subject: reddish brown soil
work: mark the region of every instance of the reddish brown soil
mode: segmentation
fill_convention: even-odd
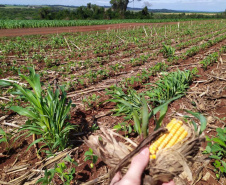
[[[41,35],[48,34],[58,33],[69,32],[80,32],[95,31],[111,29],[115,29],[126,28],[136,26],[150,25],[150,23],[125,23],[123,24],[115,24],[103,25],[85,26],[64,27],[59,27],[41,28],[33,28],[15,29],[4,29],[0,30],[0,36],[19,36],[26,35],[43,34]]]
[[[151,25],[162,24],[177,24],[177,22],[171,22],[167,23],[129,23],[115,24],[103,25],[85,26],[64,27],[59,27],[41,28],[30,28],[12,29],[0,29],[0,37],[9,36],[14,36],[33,35],[38,34],[42,35],[47,34],[61,33],[68,32],[83,32],[92,31],[107,30],[116,29],[127,28],[137,26]]]

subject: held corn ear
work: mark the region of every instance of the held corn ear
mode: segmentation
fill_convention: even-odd
[[[167,128],[169,132],[161,135],[155,142],[151,144],[149,148],[150,154],[150,159],[155,159],[157,153],[160,149],[167,148],[171,147],[180,141],[182,141],[188,134],[188,133],[183,126],[183,122],[174,118],[174,119],[171,120],[166,127]]]

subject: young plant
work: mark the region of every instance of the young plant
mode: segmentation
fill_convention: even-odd
[[[53,185],[53,183],[52,182],[55,175],[55,169],[53,169],[47,170],[46,168],[44,175],[44,177],[39,179],[36,183],[36,184],[40,183],[42,185]]]
[[[132,118],[131,112],[138,109],[142,106],[141,97],[142,96],[135,91],[136,90],[130,89],[128,90],[126,94],[121,87],[112,86],[110,90],[107,90],[107,95],[113,96],[112,97],[109,101],[117,103],[117,108],[113,111],[115,112],[115,116],[126,115],[125,120],[128,120]]]
[[[149,132],[148,130],[149,120],[152,118],[159,112],[159,117],[157,118],[155,118],[155,129],[153,130],[156,130],[161,127],[162,121],[165,116],[168,109],[168,104],[177,99],[181,97],[181,95],[179,95],[175,97],[170,99],[164,103],[154,108],[153,108],[149,111],[148,103],[144,96],[142,98],[142,106],[141,106],[139,111],[135,110],[132,111],[133,118],[134,122],[134,130],[142,137],[140,138],[145,138],[147,137]]]
[[[4,143],[2,142],[6,143],[6,150],[9,150],[9,148],[10,150],[9,141],[12,136],[13,135],[6,133],[0,126],[0,143]]]
[[[226,175],[226,164],[225,160],[226,156],[226,128],[218,128],[216,129],[217,135],[216,137],[208,138],[210,137],[206,136],[207,143],[208,141],[206,148],[204,152],[205,154],[209,154],[209,158],[213,159],[215,161],[212,163],[215,169],[214,170],[217,179],[219,179],[225,175]]]
[[[45,93],[41,88],[40,76],[34,72],[36,71],[32,68],[28,68],[31,74],[28,76],[23,75],[19,72],[20,77],[28,82],[33,90],[27,89],[15,83],[9,83],[11,82],[1,80],[0,83],[1,86],[5,86],[10,85],[14,86],[17,90],[16,94],[20,95],[20,96],[30,104],[25,108],[18,106],[12,106],[11,109],[21,115],[26,116],[30,119],[22,127],[19,131],[27,131],[28,136],[33,134],[41,136],[29,145],[28,149],[34,144],[39,142],[43,144],[41,148],[48,146],[51,153],[57,150],[61,150],[65,149],[68,145],[69,137],[69,132],[77,127],[65,121],[68,117],[72,101],[66,99],[66,93],[63,87],[54,91],[50,86]]]
[[[206,118],[201,114],[197,112],[193,112],[189,110],[185,110],[186,112],[190,114],[194,117],[200,121],[200,125],[199,129],[196,123],[191,117],[186,115],[184,116],[185,120],[189,119],[191,120],[191,124],[194,126],[194,130],[195,130],[197,134],[201,135],[206,128],[207,122]]]
[[[125,132],[125,137],[127,134],[131,134],[133,130],[132,126],[130,126],[132,125],[126,122],[121,122],[123,123],[119,123],[112,128],[116,129],[117,131],[121,131],[120,130]]]
[[[166,71],[168,67],[167,63],[166,65],[165,62],[160,62],[158,63],[152,67],[150,68],[149,69],[150,73],[155,76],[156,76],[158,72]]]
[[[170,46],[163,44],[163,48],[159,51],[164,54],[162,55],[167,58],[169,57],[173,57],[175,55],[175,51],[176,49],[171,46]]]
[[[205,69],[203,70],[207,70],[207,67],[211,65],[216,62],[217,62],[217,61],[219,57],[219,56],[218,52],[215,52],[213,53],[208,56],[203,60],[199,63],[203,65],[201,66]]]
[[[97,162],[98,158],[96,155],[94,155],[93,151],[90,147],[89,150],[85,152],[84,156],[85,156],[84,162],[85,161],[86,161],[90,160],[91,162],[90,167],[93,168],[95,163]]]
[[[63,161],[63,162],[56,164],[55,165],[54,169],[46,170],[45,171],[44,177],[39,179],[36,183],[36,184],[39,183],[42,185],[51,185],[55,183],[53,183],[53,179],[56,175],[57,176],[60,178],[64,185],[70,185],[70,182],[73,180],[75,172],[75,168],[71,166],[73,165],[78,166],[78,163],[68,155],[67,156]],[[66,162],[68,162],[70,165],[70,167],[68,168],[65,163]]]
[[[198,46],[193,46],[193,47],[187,50],[185,54],[185,56],[191,57],[195,55],[200,51],[200,47]]]
[[[156,105],[161,104],[174,97],[178,95],[184,95],[186,91],[189,87],[190,83],[192,80],[194,74],[190,71],[182,71],[178,70],[178,71],[170,73],[169,74],[164,76],[158,81],[153,85],[151,86],[151,90],[147,91],[146,93],[150,98],[150,100],[154,102]]]
[[[83,98],[83,100],[82,100],[86,108],[93,108],[95,106],[99,107],[98,106],[98,102],[99,98],[101,97],[95,94],[93,94],[87,97]]]

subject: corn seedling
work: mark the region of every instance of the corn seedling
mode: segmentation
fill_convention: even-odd
[[[146,93],[150,98],[151,102],[152,101],[156,104],[161,104],[170,99],[178,95],[182,95],[185,94],[186,90],[187,89],[188,89],[191,82],[194,74],[190,71],[182,71],[178,70],[178,71],[170,73],[169,74],[164,76],[151,87],[151,90],[147,91]]]
[[[193,46],[193,47],[187,50],[185,54],[186,56],[191,57],[198,53],[200,51],[200,47],[198,46]]]
[[[163,48],[159,51],[164,54],[162,55],[167,58],[169,57],[173,57],[175,55],[175,51],[176,49],[171,46],[170,46],[163,44]]]
[[[219,56],[218,52],[215,52],[213,53],[208,56],[203,60],[199,63],[203,65],[202,66],[206,71],[207,69],[207,67],[218,61]]]
[[[29,145],[28,149],[34,144],[39,142],[43,143],[42,147],[39,150],[47,145],[51,153],[57,150],[61,150],[65,149],[68,145],[69,138],[69,132],[77,127],[65,121],[68,117],[71,105],[71,100],[67,100],[65,91],[63,87],[54,91],[50,86],[45,93],[41,88],[40,75],[36,74],[33,68],[28,68],[30,72],[30,76],[26,76],[19,73],[19,76],[23,79],[27,81],[33,90],[27,89],[17,84],[2,80],[0,82],[0,86],[8,86],[12,85],[17,89],[16,93],[29,103],[29,106],[24,108],[19,106],[12,106],[11,109],[21,115],[26,116],[29,118],[25,125],[22,125],[22,128],[18,130],[21,131],[28,130],[28,136],[34,134],[42,136]]]
[[[3,141],[6,145],[6,150],[9,151],[10,149],[9,141],[12,136],[11,134],[7,133],[0,127],[0,143],[3,143]]]
[[[107,95],[113,96],[112,97],[109,101],[117,103],[117,108],[113,111],[115,112],[115,116],[126,115],[125,120],[128,120],[132,118],[131,112],[138,109],[142,106],[141,97],[142,96],[135,91],[136,90],[130,89],[127,92],[127,93],[124,92],[122,88],[114,86],[107,90]]]

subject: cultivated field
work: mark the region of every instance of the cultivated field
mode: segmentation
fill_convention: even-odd
[[[193,20],[193,21],[198,19],[191,18],[189,19],[131,19],[117,20],[119,19],[113,20],[0,20],[0,29],[7,29],[26,28],[34,28],[53,27],[63,27],[78,26],[82,26],[101,25],[122,24],[123,23],[161,23],[172,22]]]
[[[90,147],[84,141],[88,136],[101,134],[99,127],[113,130],[121,135],[116,137],[122,142],[127,138],[138,145],[147,133],[151,134],[156,126],[164,126],[174,117],[183,120],[189,125],[191,119],[183,117],[190,114],[184,110],[195,112],[191,117],[207,118],[206,130],[201,119],[201,129],[207,137],[217,137],[212,141],[218,144],[215,148],[207,141],[201,144],[198,155],[200,161],[193,164],[191,170],[193,178],[188,180],[186,175],[173,179],[179,184],[193,184],[202,185],[225,184],[226,165],[225,160],[226,152],[225,143],[226,133],[225,129],[226,111],[226,20],[213,20],[209,21],[191,21],[165,24],[161,23],[126,27],[122,26],[104,30],[84,32],[78,32],[47,34],[41,34],[22,36],[8,36],[0,37],[0,60],[1,64],[0,73],[0,123],[1,127],[0,134],[0,184],[33,184],[43,176],[41,184],[50,184],[51,179],[53,184],[94,184],[94,179],[101,184],[107,184],[107,175],[111,168],[102,159],[98,158]],[[145,123],[143,115],[145,111],[150,114],[159,107],[160,112],[146,121],[148,127],[141,131]],[[26,78],[29,74],[27,67],[30,67],[31,76]],[[58,91],[59,87],[64,85],[64,90]],[[72,102],[66,99],[65,91]],[[158,117],[164,116],[163,123]],[[39,79],[32,69],[40,76],[40,84]],[[58,130],[58,136],[53,135]],[[57,129],[53,126],[56,121]],[[70,108],[70,102],[74,105]],[[210,154],[215,157],[209,158]],[[198,118],[195,121],[199,124]]]

